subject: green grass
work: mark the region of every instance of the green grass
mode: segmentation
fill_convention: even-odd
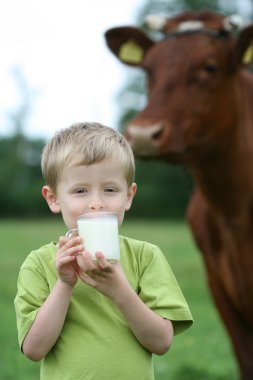
[[[187,227],[184,223],[162,222],[149,220],[143,221],[131,221],[127,220],[121,228],[121,233],[142,240],[146,240],[159,245],[166,256],[174,272],[193,313],[195,323],[188,331],[175,337],[173,345],[169,352],[161,357],[155,356],[154,361],[157,380],[238,380],[238,369],[230,345],[229,340],[214,306],[206,284],[205,273],[201,258],[194,245]],[[17,341],[16,323],[13,302],[16,291],[16,282],[19,268],[28,253],[32,250],[50,241],[58,239],[59,235],[64,234],[66,230],[62,222],[53,218],[49,220],[38,221],[0,220],[0,235],[2,250],[0,258],[1,275],[0,280],[1,295],[0,300],[1,315],[0,332],[0,380],[39,380],[39,364],[31,362],[20,354]]]

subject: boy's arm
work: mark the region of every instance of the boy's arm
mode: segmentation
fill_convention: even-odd
[[[64,237],[59,238],[58,250],[56,256],[56,266],[59,277],[52,291],[47,298],[38,311],[34,321],[25,338],[22,345],[22,350],[25,356],[35,361],[41,360],[50,350],[56,342],[61,332],[67,313],[73,289],[77,281],[78,277],[77,273],[76,256],[82,249],[79,238],[68,239]]]
[[[95,254],[98,260],[96,264],[90,260],[87,253],[82,254],[83,260],[78,260],[79,266],[81,270],[79,274],[80,279],[89,285],[95,288],[108,297],[114,302],[126,319],[131,330],[141,345],[154,354],[161,355],[167,352],[171,345],[173,340],[173,327],[171,321],[165,319],[160,316],[147,307],[145,304],[130,286],[119,263],[113,265],[105,259],[101,253]]]
[[[32,325],[25,338],[22,345],[22,353],[30,359],[34,361],[40,361],[50,350],[56,342],[59,336],[63,326],[69,305],[72,292],[72,288],[60,280],[58,280],[54,288],[44,303],[39,310]]]
[[[114,302],[125,317],[130,328],[139,342],[147,349],[153,353],[159,355],[165,354],[171,346],[173,339],[173,327],[171,321],[165,319],[160,316],[147,307],[130,286],[126,288],[121,294],[114,298]]]

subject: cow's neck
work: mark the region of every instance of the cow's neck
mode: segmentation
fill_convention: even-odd
[[[244,219],[244,214],[248,212],[252,207],[253,202],[252,198],[253,184],[253,115],[253,83],[246,75],[246,81],[244,75],[237,85],[239,103],[242,107],[239,111],[238,123],[233,129],[229,137],[219,146],[208,152],[206,156],[191,167],[192,172],[195,179],[208,203],[212,205],[217,211],[232,220],[237,220]],[[243,85],[243,91],[240,89]]]
[[[226,158],[223,154],[222,158],[217,156],[212,158],[210,157],[205,160],[203,160],[191,168],[192,173],[203,194],[208,201],[210,203],[214,206],[225,211],[229,214],[237,213],[240,208],[240,202],[242,202],[242,198],[247,195],[249,187],[249,181],[248,174],[244,173],[245,169],[235,157],[227,156]]]

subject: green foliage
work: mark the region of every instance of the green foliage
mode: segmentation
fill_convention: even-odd
[[[193,181],[189,172],[181,166],[174,166],[164,162],[158,161],[143,161],[136,159],[136,173],[137,191],[131,210],[130,215],[134,217],[145,217],[174,219],[177,218],[184,218],[189,198],[192,192],[193,185]]]
[[[17,134],[8,138],[0,139],[0,160],[1,164],[0,179],[0,202],[1,216],[34,216],[46,213],[47,208],[41,194],[41,187],[43,183],[40,166],[40,158],[42,147],[45,141],[39,140],[30,140],[21,134]]]
[[[159,245],[169,262],[188,302],[194,318],[194,325],[188,331],[176,336],[172,347],[166,355],[154,357],[156,380],[238,380],[238,371],[228,339],[212,301],[206,284],[204,272],[200,256],[192,242],[187,226],[183,223],[168,222],[150,219],[130,221],[126,213],[126,220],[121,228],[121,234],[142,240],[146,240]],[[67,230],[61,221],[53,215],[50,220],[39,221],[9,220],[0,220],[0,235],[2,251],[0,258],[0,264],[2,271],[0,278],[1,295],[0,300],[1,315],[0,334],[0,379],[7,380],[39,380],[39,364],[30,361],[21,354],[18,347],[15,315],[13,303],[16,292],[16,284],[19,268],[26,256],[31,250],[56,239]]]
[[[207,10],[221,13],[225,14],[230,13],[237,13],[235,2],[222,2],[222,3],[218,0],[165,0],[148,0],[143,6],[138,17],[139,23],[141,25],[143,25],[143,19],[146,14],[162,14],[173,15],[180,12],[188,10],[197,11],[203,10]]]

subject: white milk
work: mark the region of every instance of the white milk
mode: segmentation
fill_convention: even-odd
[[[116,215],[109,213],[98,213],[87,214],[80,217],[77,222],[79,234],[82,238],[85,249],[91,254],[93,259],[96,261],[95,252],[99,251],[109,260],[119,260],[120,258],[119,238],[118,233],[118,223]]]

